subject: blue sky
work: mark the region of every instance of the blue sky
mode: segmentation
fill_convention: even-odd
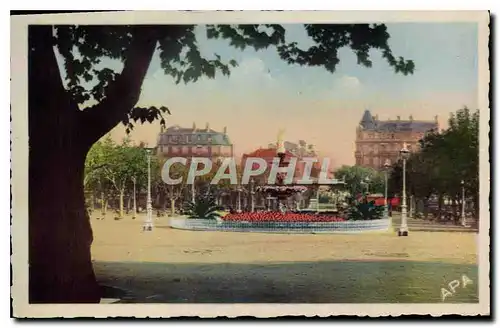
[[[341,61],[333,75],[324,69],[289,65],[281,61],[273,48],[259,51],[248,49],[242,51],[229,47],[225,40],[207,40],[202,27],[197,30],[199,46],[202,54],[209,57],[215,52],[225,59],[235,59],[239,64],[229,78],[219,75],[213,80],[203,78],[195,84],[176,85],[171,77],[163,75],[158,55],[154,56],[144,83],[139,105],[165,105],[173,111],[166,123],[190,126],[195,122],[202,127],[208,121],[213,129],[221,130],[225,125],[239,155],[274,141],[277,132],[281,127],[286,129],[287,139],[293,141],[303,139],[314,144],[319,151],[332,158],[336,165],[353,163],[355,129],[366,107],[383,119],[394,118],[399,115],[403,118],[413,115],[415,119],[433,120],[435,115],[439,115],[440,125],[445,126],[449,113],[465,106],[477,109],[477,25],[473,23],[392,23],[386,25],[391,36],[390,42],[394,55],[415,61],[416,70],[413,75],[405,76],[394,72],[377,51],[371,51],[373,66],[368,68],[357,65],[355,56],[349,48],[339,50],[339,57]],[[154,144],[159,128],[157,124],[140,127],[132,134],[132,138]],[[302,25],[286,25],[287,40],[295,40],[304,45],[309,43]],[[123,135],[123,129],[119,126],[112,134],[118,137]],[[120,68],[120,64],[104,61],[102,65]]]

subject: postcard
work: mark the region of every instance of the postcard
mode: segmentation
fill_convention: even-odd
[[[489,13],[485,11],[386,11],[242,12],[118,12],[11,16],[12,214],[12,315],[18,318],[77,317],[180,317],[379,316],[414,314],[490,315],[489,102]]]

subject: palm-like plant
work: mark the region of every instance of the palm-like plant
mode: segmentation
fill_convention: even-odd
[[[191,218],[195,218],[210,219],[214,220],[218,219],[221,215],[217,212],[223,209],[217,205],[214,198],[209,196],[198,196],[193,204],[192,202],[187,203],[185,207],[186,214]]]
[[[356,202],[350,207],[348,215],[348,220],[374,220],[381,219],[383,216],[384,207],[382,206],[375,205],[375,202],[373,201],[368,202],[365,196],[360,202]]]

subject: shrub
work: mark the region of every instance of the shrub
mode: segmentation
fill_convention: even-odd
[[[368,202],[365,196],[360,202],[355,202],[350,208],[348,214],[348,220],[375,220],[383,218],[384,207],[382,206],[375,205],[375,202],[373,201]]]
[[[209,196],[200,196],[196,198],[195,203],[190,202],[185,205],[185,212],[190,218],[215,219],[220,217],[219,211],[223,209],[219,206],[218,206],[213,198]]]

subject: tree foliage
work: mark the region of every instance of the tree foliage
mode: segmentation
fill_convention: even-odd
[[[124,139],[121,144],[116,144],[109,135],[102,140],[95,143],[88,154],[86,162],[86,173],[85,180],[91,181],[102,192],[106,194],[112,189],[119,198],[119,213],[121,218],[123,215],[123,198],[126,192],[131,192],[133,187],[133,183],[134,179],[138,189],[147,184],[147,156],[146,149],[141,147],[133,146],[128,138]]]
[[[138,100],[140,86],[145,73],[131,71],[137,64],[148,66],[154,51],[158,52],[164,72],[178,83],[196,82],[201,77],[215,78],[217,74],[229,76],[231,68],[237,66],[237,62],[233,59],[225,61],[215,52],[211,58],[202,57],[196,38],[195,25],[139,26],[132,25],[116,26],[83,25],[73,26],[55,26],[54,41],[59,52],[64,59],[65,77],[68,91],[74,101],[81,105],[90,102],[105,103],[110,101],[117,95],[130,97],[130,108],[122,108],[121,122],[127,127],[127,131],[132,130],[135,123],[151,122],[158,119],[165,125],[164,113],[169,113],[168,107],[134,107]],[[296,40],[289,40],[285,29],[282,25],[267,24],[263,25],[208,25],[204,28],[209,39],[225,39],[232,48],[243,49],[250,47],[259,50],[273,46],[281,59],[290,64],[322,67],[333,74],[340,62],[337,51],[344,47],[350,47],[354,52],[360,65],[371,68],[370,49],[380,50],[383,57],[396,73],[409,74],[413,73],[414,67],[413,61],[394,56],[388,44],[390,36],[384,24],[305,24],[304,28],[313,45],[306,49],[302,49]],[[108,67],[99,67],[103,57],[123,62],[123,69],[121,73],[115,71]],[[95,105],[90,108],[103,106]]]
[[[418,198],[427,199],[433,195],[446,196],[455,199],[461,199],[462,180],[464,185],[467,196],[473,198],[477,210],[478,206],[479,178],[479,111],[470,111],[466,106],[451,115],[448,123],[449,127],[441,132],[427,133],[420,142],[422,151],[411,155],[407,162],[406,178],[408,192]],[[390,181],[390,188],[392,192],[399,193],[402,185],[402,166],[401,161],[393,166]]]
[[[378,172],[377,170],[360,166],[349,166],[345,165],[334,171],[335,178],[340,179],[345,181],[348,190],[351,195],[355,197],[356,195],[365,193],[367,190],[371,193],[384,193],[385,189],[385,178],[384,173]]]

